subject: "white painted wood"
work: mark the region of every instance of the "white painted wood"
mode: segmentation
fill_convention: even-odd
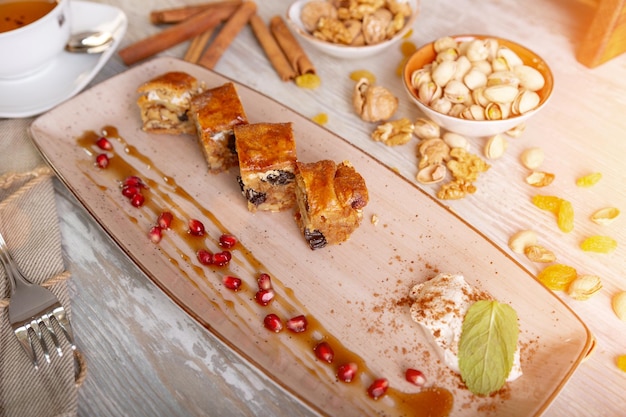
[[[422,3],[422,11],[410,40],[419,45],[444,35],[460,33],[488,33],[517,41],[539,53],[551,65],[555,78],[555,93],[547,109],[530,121],[523,137],[510,140],[508,152],[478,181],[478,193],[464,200],[448,203],[456,213],[508,252],[506,243],[510,235],[522,228],[535,228],[542,243],[556,251],[559,261],[574,266],[582,273],[593,273],[603,277],[604,289],[592,299],[581,303],[562,294],[562,298],[583,319],[597,338],[598,348],[576,372],[545,415],[550,416],[615,416],[623,414],[626,377],[615,365],[617,355],[626,354],[626,323],[619,321],[611,311],[610,298],[618,290],[626,290],[626,232],[624,215],[609,227],[596,226],[587,219],[595,209],[610,205],[626,210],[623,163],[626,152],[626,117],[626,58],[618,57],[591,71],[576,61],[575,50],[587,27],[591,9],[583,4],[564,0],[517,2],[513,0],[475,2],[446,0]],[[72,273],[70,288],[78,344],[87,359],[89,375],[79,393],[79,416],[310,415],[308,411],[212,337],[166,297],[121,252],[60,184],[57,188],[62,235],[67,266]],[[415,142],[400,148],[388,148],[368,138],[373,126],[361,121],[350,108],[351,83],[348,74],[355,69],[369,69],[402,100],[397,116],[418,117],[417,111],[404,96],[401,82],[394,72],[402,54],[393,48],[373,60],[345,61],[308,51],[322,79],[322,87],[311,92],[280,81],[267,62],[247,27],[224,55],[214,70],[272,97],[307,117],[323,111],[330,116],[327,128],[359,146],[412,180],[416,172]],[[164,0],[136,2],[102,1],[118,6],[127,12],[130,26],[122,47],[159,30],[148,22],[149,10],[183,5],[184,1]],[[567,236],[557,230],[553,217],[532,207],[529,198],[537,192],[554,194],[571,200],[577,212],[576,230]],[[558,175],[554,184],[543,190],[532,189],[522,182],[526,172],[518,161],[519,154],[529,146],[543,146],[547,156],[543,168]],[[592,234],[608,234],[617,239],[621,247],[610,255],[584,254],[577,246],[581,239]],[[288,1],[258,1],[260,15],[265,19],[285,11]],[[588,190],[573,185],[578,176],[597,170],[605,174],[601,182]],[[126,69],[117,56],[107,64],[92,85]],[[182,45],[163,54],[182,57],[186,48]],[[534,273],[537,267],[516,254],[521,264]],[[476,139],[472,150],[479,152],[484,141]]]

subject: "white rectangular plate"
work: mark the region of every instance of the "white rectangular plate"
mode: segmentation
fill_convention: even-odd
[[[298,229],[291,211],[279,213],[249,212],[236,180],[236,170],[216,175],[209,174],[196,138],[189,136],[154,135],[143,132],[136,102],[138,86],[157,75],[174,70],[189,72],[211,88],[230,80],[203,68],[173,58],[159,58],[133,68],[90,89],[37,119],[30,129],[36,145],[57,174],[105,230],[158,286],[199,322],[286,389],[321,414],[349,416],[410,414],[400,402],[420,389],[403,380],[406,367],[423,370],[429,385],[448,389],[454,397],[453,416],[472,416],[488,410],[487,415],[528,416],[542,414],[589,351],[593,340],[587,328],[568,307],[490,241],[422,191],[367,154],[304,117],[243,85],[236,85],[250,122],[293,122],[299,161],[311,162],[323,159],[349,160],[364,177],[370,193],[370,204],[364,208],[364,222],[347,243],[310,251]],[[514,307],[519,316],[523,376],[489,398],[477,398],[462,387],[461,379],[442,364],[430,342],[410,317],[407,296],[411,287],[439,272],[462,273],[469,283]],[[219,251],[215,241],[223,230],[236,235],[241,242],[228,269],[213,269],[200,265],[194,254],[200,246]],[[94,148],[82,138],[98,133],[108,125],[119,131],[108,170],[94,167]],[[263,327],[263,316],[274,312],[284,319],[305,313],[312,329],[298,335],[285,330],[275,335]],[[135,209],[121,194],[118,182],[131,173],[148,181],[145,206]],[[261,271],[271,274],[278,296],[268,307],[255,304],[256,277]],[[146,235],[161,209],[174,212],[174,227],[157,246]],[[361,364],[362,376],[348,385],[334,379],[336,365],[351,359]],[[338,359],[331,365],[316,360],[311,349],[321,336],[337,349]],[[387,396],[377,401],[368,398],[365,389],[372,378],[387,377],[392,388]],[[202,219],[210,237],[205,240],[191,237],[185,232],[188,218]],[[236,293],[222,287],[222,275],[235,274],[244,281],[244,288]]]

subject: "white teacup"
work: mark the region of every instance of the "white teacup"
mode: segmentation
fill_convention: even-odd
[[[69,6],[70,0],[51,0],[54,8],[42,17],[25,25],[11,30],[0,32],[0,78],[7,79],[25,77],[42,70],[51,63],[53,58],[63,50],[70,36],[70,23]],[[7,3],[13,3],[13,6],[21,0],[0,1],[0,8],[7,7]],[[4,19],[7,11],[0,13]],[[21,2],[27,4],[32,2]],[[42,0],[42,4],[47,2]]]

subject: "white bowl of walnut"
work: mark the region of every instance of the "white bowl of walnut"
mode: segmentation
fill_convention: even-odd
[[[357,59],[372,56],[381,52],[400,41],[412,28],[418,14],[419,0],[390,0],[379,3],[383,5],[360,5],[358,9],[355,2],[341,2],[334,0],[300,0],[291,4],[287,11],[287,21],[300,38],[308,44],[329,55],[345,59]],[[344,7],[342,3],[349,4],[355,3],[352,7]]]

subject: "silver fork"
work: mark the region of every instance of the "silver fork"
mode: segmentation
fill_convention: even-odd
[[[73,349],[75,348],[71,326],[65,311],[58,298],[49,290],[41,286],[31,283],[20,270],[8,250],[5,240],[0,233],[0,262],[4,265],[11,289],[9,308],[9,320],[17,338],[36,369],[40,368],[32,337],[38,339],[46,361],[50,363],[50,354],[44,337],[45,331],[49,334],[55,346],[58,355],[62,356],[63,352],[53,326],[53,320],[56,321]]]

